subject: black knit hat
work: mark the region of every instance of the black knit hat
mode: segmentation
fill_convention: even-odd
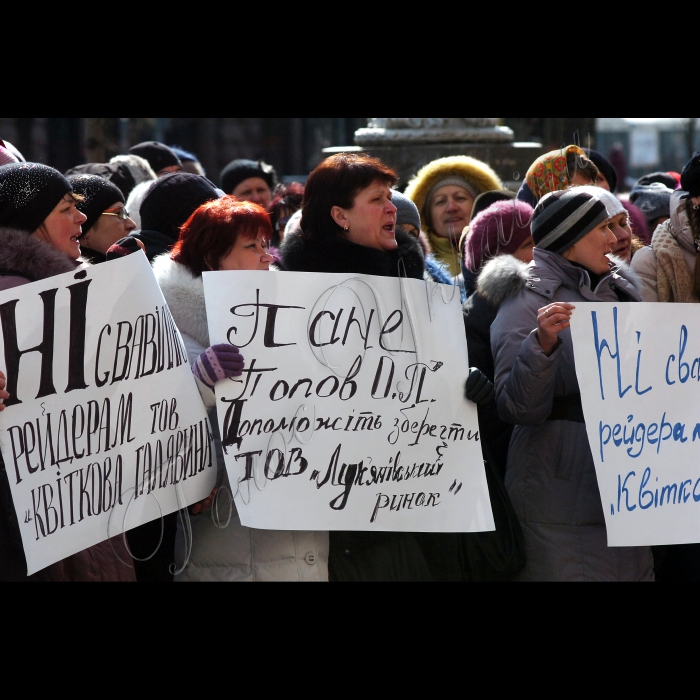
[[[274,167],[262,161],[256,161],[244,159],[239,159],[231,162],[223,169],[220,176],[221,180],[222,190],[230,195],[240,183],[249,178],[261,178],[267,183],[272,191],[276,185],[277,178]]]
[[[183,172],[179,172],[166,175],[156,181],[149,189],[141,206],[140,212],[142,229],[156,231],[175,240],[179,238],[180,228],[200,205],[219,198],[219,194],[212,183],[205,177]]]
[[[535,211],[532,223],[532,233],[536,247],[561,254],[574,245],[591,231],[608,219],[608,213],[603,201],[592,195],[582,191],[578,187],[561,191],[552,192],[541,199]]]
[[[0,166],[0,226],[16,229],[32,233],[37,230],[66,194],[72,191],[71,185],[61,173],[50,167],[42,164],[21,162]]]
[[[76,203],[77,209],[87,216],[87,220],[82,226],[83,235],[89,231],[98,220],[104,211],[117,202],[125,203],[125,198],[120,189],[110,181],[99,175],[72,175],[67,178],[75,193],[82,195],[84,201]]]
[[[77,166],[65,172],[66,178],[75,175],[96,175],[108,180],[118,187],[126,199],[137,184],[129,168],[123,163],[90,163]]]
[[[618,182],[618,175],[610,161],[597,151],[590,149],[584,149],[584,151],[589,158],[597,167],[600,172],[606,179],[612,193],[616,193]]]
[[[681,183],[682,189],[688,192],[691,198],[700,196],[700,151],[696,151],[691,159],[684,168],[681,175]]]
[[[175,166],[182,167],[182,163],[176,154],[167,145],[154,141],[144,142],[130,148],[129,153],[143,158],[148,161],[155,173],[157,174],[166,167]]]

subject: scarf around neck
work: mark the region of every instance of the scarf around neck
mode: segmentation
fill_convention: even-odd
[[[448,268],[451,275],[456,278],[461,272],[461,268],[458,253],[458,248],[456,244],[452,243],[450,239],[438,236],[432,232],[428,232],[428,236],[430,244],[434,257]]]

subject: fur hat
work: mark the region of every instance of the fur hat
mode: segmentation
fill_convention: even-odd
[[[425,228],[430,229],[430,219],[429,212],[431,201],[431,195],[437,190],[436,185],[447,179],[459,178],[470,186],[477,195],[484,192],[503,189],[503,185],[500,179],[490,166],[480,160],[467,156],[453,156],[435,160],[421,169],[414,178],[410,181],[404,194],[415,203],[420,213]]]
[[[139,156],[131,154],[124,154],[113,157],[109,162],[111,164],[120,164],[126,166],[134,180],[136,186],[143,182],[157,179],[156,173],[153,170],[147,160]]]
[[[82,195],[84,201],[76,203],[77,209],[87,216],[87,220],[82,225],[82,235],[86,234],[98,220],[104,211],[117,202],[125,203],[125,198],[121,190],[114,184],[108,180],[98,175],[83,174],[79,175],[69,175],[68,180],[72,186],[75,193]]]
[[[497,201],[477,215],[468,228],[464,250],[464,268],[476,274],[486,261],[498,256],[515,252],[531,235],[531,223],[534,211],[530,205],[517,200]]]
[[[37,230],[65,195],[72,192],[72,186],[61,173],[48,166],[35,163],[18,162],[0,166],[0,226],[32,233]]]
[[[262,161],[256,161],[244,159],[239,159],[231,162],[223,169],[220,176],[222,190],[227,194],[232,194],[233,192],[240,183],[250,178],[261,178],[267,183],[271,191],[275,188],[277,180],[276,172],[272,166]]]
[[[154,141],[139,143],[129,149],[129,153],[135,155],[142,157],[148,161],[156,175],[166,167],[177,166],[182,168],[182,163],[176,154],[167,145]]]

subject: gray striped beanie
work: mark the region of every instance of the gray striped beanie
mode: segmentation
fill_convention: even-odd
[[[536,247],[561,254],[574,245],[594,229],[609,218],[605,204],[596,196],[583,191],[579,188],[572,188],[562,191],[552,192],[541,199],[535,211],[532,226],[532,234]]]

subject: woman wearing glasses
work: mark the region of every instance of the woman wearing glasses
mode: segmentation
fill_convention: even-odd
[[[78,202],[77,207],[87,218],[82,227],[80,242],[82,256],[94,264],[105,262],[108,249],[119,240],[128,236],[136,227],[125,208],[125,198],[121,191],[111,181],[96,175],[75,175],[68,178],[75,193],[80,194],[84,201]]]

